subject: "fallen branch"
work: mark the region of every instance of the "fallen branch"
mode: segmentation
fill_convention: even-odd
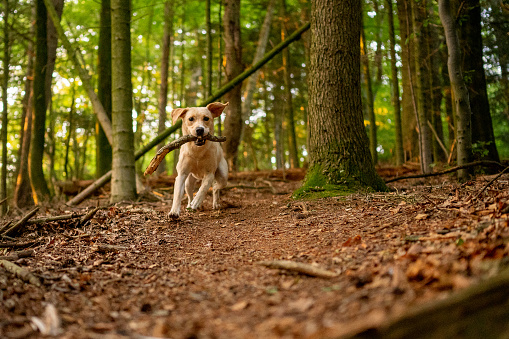
[[[30,220],[25,223],[28,225],[38,224],[57,221],[67,220],[76,218],[80,217],[84,215],[84,213],[70,213],[72,214],[67,214],[55,216],[40,218]]]
[[[12,223],[12,220],[8,222],[2,227],[0,227],[0,235],[2,235],[4,231],[8,229]]]
[[[492,184],[509,169],[509,166],[507,167],[497,175],[480,190],[479,193],[477,193],[475,197],[476,199]]]
[[[11,236],[24,226],[28,221],[31,218],[36,214],[39,209],[39,206],[36,206],[34,209],[27,213],[24,217],[11,227],[3,233],[4,235]]]
[[[159,149],[154,157],[151,161],[144,173],[145,176],[152,174],[157,168],[167,154],[173,150],[179,148],[186,143],[200,139],[196,136],[190,135],[186,135],[182,137],[172,142],[171,142]],[[207,135],[202,138],[203,139],[215,142],[222,142],[226,141],[226,137],[220,136]]]
[[[269,268],[276,269],[283,269],[315,277],[324,278],[333,278],[339,275],[333,272],[320,268],[307,264],[301,263],[285,260],[275,260],[273,261],[264,261],[258,262],[258,264]]]
[[[93,217],[96,213],[99,210],[105,208],[104,206],[102,207],[97,207],[90,211],[86,214],[80,220],[80,225],[83,225],[88,221],[93,218]]]
[[[19,243],[15,242],[0,242],[0,248],[23,248],[39,243],[39,241],[35,240],[36,241],[31,241]]]
[[[0,260],[0,266],[2,266],[9,272],[13,274],[19,278],[24,281],[32,284],[40,288],[41,284],[41,283],[39,279],[27,270],[9,261],[5,260]]]
[[[112,252],[116,253],[120,251],[124,251],[128,249],[128,247],[124,246],[117,245],[99,244],[98,243],[96,251],[98,252],[105,253]]]
[[[4,260],[13,261],[23,258],[25,258],[33,256],[34,252],[33,250],[28,250],[24,251],[20,251],[16,252],[13,254],[4,256],[0,256],[0,260]]]
[[[478,161],[458,166],[442,171],[433,173],[402,176],[391,179],[384,181],[387,183],[393,182],[405,179],[418,178],[424,178],[429,177],[438,176],[450,173],[455,172],[462,169],[474,167],[478,166],[493,167],[491,166],[505,167],[501,163],[494,161],[489,161],[486,160],[482,161]]]

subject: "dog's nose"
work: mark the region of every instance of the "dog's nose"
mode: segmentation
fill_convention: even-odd
[[[197,136],[203,136],[204,134],[204,129],[205,131],[204,127],[198,127],[197,126],[196,131]]]

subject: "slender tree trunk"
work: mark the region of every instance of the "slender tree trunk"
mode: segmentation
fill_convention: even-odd
[[[185,68],[186,64],[185,59],[185,21],[186,17],[185,6],[183,3],[181,7],[182,8],[181,25],[180,25],[182,33],[181,34],[181,54],[179,67],[180,69],[180,93],[179,97],[180,103],[180,107],[186,107],[187,103],[185,99],[185,74],[186,70]]]
[[[292,94],[291,90],[292,88],[290,72],[290,53],[289,46],[282,51],[282,56],[284,76],[285,116],[287,120],[287,129],[289,148],[289,152],[290,168],[296,168],[300,167],[299,154],[297,146],[294,111],[292,99]],[[288,36],[288,32],[286,26],[287,19],[286,4],[286,0],[282,0],[281,7],[281,40],[284,41]]]
[[[112,108],[113,152],[111,198],[111,202],[118,202],[124,200],[133,200],[136,196],[135,164],[134,153],[134,142],[132,112],[131,54],[130,27],[131,13],[129,0],[111,0],[112,50]]]
[[[394,21],[392,0],[385,0],[385,5],[388,12],[389,36],[391,65],[391,72],[392,102],[394,109],[395,135],[395,157],[396,165],[402,165],[405,161],[404,156],[401,112],[399,82],[398,75],[398,71],[396,63],[396,51],[395,49],[396,43],[394,31]]]
[[[413,61],[415,64],[415,77],[413,82],[416,102],[420,144],[420,160],[422,173],[430,173],[432,170],[432,135],[428,123],[431,119],[429,100],[429,91],[430,87],[427,72],[429,51],[427,47],[427,32],[422,23],[426,20],[423,9],[427,6],[426,0],[424,0],[420,3],[413,3],[412,8],[412,18],[413,26],[414,46]]]
[[[13,200],[14,206],[21,209],[32,206],[34,203],[30,181],[29,172],[29,152],[30,148],[32,124],[33,110],[33,85],[34,63],[34,44],[31,38],[28,43],[27,52],[27,69],[25,79],[25,94],[23,100],[23,111],[21,123],[22,136],[20,142],[19,163],[16,178],[16,183]],[[35,29],[35,24],[30,25],[30,36],[34,37]],[[35,18],[35,5],[32,8],[32,18]]]
[[[408,0],[397,0],[397,7],[401,38],[402,84],[402,122],[403,144],[405,155],[405,160],[419,161],[419,137],[417,131],[417,123],[414,105],[412,82],[412,74],[415,74],[415,64],[412,60],[412,51],[414,47],[411,31],[412,30],[411,7],[412,2]]]
[[[71,137],[74,130],[74,119],[75,97],[75,90],[74,85],[73,83],[71,105],[69,109],[69,114],[67,131],[68,133],[67,135],[66,146],[64,162],[64,169],[65,179],[68,180],[72,180],[72,178],[69,174],[68,166],[69,164],[69,153],[71,142]]]
[[[55,169],[55,155],[56,151],[55,128],[55,124],[56,116],[53,105],[53,99],[51,96],[48,111],[49,124],[47,134],[48,137],[46,151],[49,159],[47,167],[47,171],[49,174],[49,184],[52,195],[54,195],[55,191],[55,187],[54,183],[57,181],[57,177]]]
[[[281,82],[275,82],[279,85],[274,89],[275,99],[273,102],[274,128],[274,148],[276,164],[276,169],[283,169],[285,166],[285,160],[284,137],[283,121],[284,115],[284,107],[282,101],[276,98],[279,98],[284,95],[281,90]]]
[[[218,62],[217,87],[220,88],[222,87],[222,75],[223,66],[222,43],[223,36],[222,31],[222,7],[223,3],[222,0],[219,0],[218,24],[219,27],[218,31]],[[222,114],[217,120],[217,134],[222,137]]]
[[[454,94],[456,109],[456,125],[457,147],[457,162],[459,166],[466,164],[471,161],[471,111],[468,90],[465,83],[461,67],[461,53],[458,35],[456,28],[456,22],[452,12],[451,4],[450,0],[439,0],[439,14],[444,30],[449,55],[448,60],[448,67],[452,90]],[[468,169],[458,171],[458,180],[463,181],[468,180],[469,176]]]
[[[8,108],[7,91],[9,84],[10,50],[9,23],[10,11],[9,0],[4,0],[3,3],[3,28],[4,42],[3,69],[2,96],[2,103],[3,107],[2,116],[2,122],[1,139],[2,149],[1,162],[2,166],[1,170],[0,189],[0,200],[7,199],[7,138],[8,116]],[[7,212],[8,203],[4,203],[1,207],[1,215],[5,215]]]
[[[430,70],[429,70],[431,82],[431,92],[433,107],[432,105],[431,118],[431,123],[435,130],[440,141],[445,145],[445,142],[442,123],[442,103],[444,95],[443,90],[442,80],[440,76],[441,57],[439,52],[441,43],[444,41],[439,38],[438,28],[430,25],[428,28],[430,33],[429,36],[429,42],[431,55],[430,56]],[[447,152],[446,154],[434,136],[433,141],[433,157],[435,162],[442,162],[446,161]],[[429,8],[429,17],[434,16],[433,10]]]
[[[311,32],[311,56],[308,80],[309,96],[309,152],[310,166],[304,186],[309,185],[344,184],[354,183],[372,187],[378,190],[386,190],[386,186],[375,171],[369,151],[368,142],[363,123],[360,87],[360,55],[359,38],[361,31],[361,3],[356,0],[335,1],[327,0],[312,0]]]
[[[366,88],[367,108],[367,112],[369,123],[369,147],[372,158],[373,164],[377,164],[378,159],[377,152],[377,134],[376,119],[374,111],[374,99],[371,75],[369,58],[367,54],[367,43],[365,38],[364,27],[361,27],[361,51],[362,67],[365,83]],[[362,17],[361,18],[361,22],[363,22]]]
[[[159,118],[158,125],[158,132],[161,133],[166,129],[167,114],[166,109],[168,102],[168,85],[170,58],[170,47],[173,41],[173,34],[174,0],[167,0],[165,3],[165,20],[162,46],[161,69],[161,81],[159,94],[158,107]],[[164,159],[156,171],[159,175],[166,172],[166,162]],[[164,146],[162,142],[158,147],[160,148]]]
[[[36,204],[49,199],[50,194],[43,171],[44,139],[46,120],[46,94],[45,83],[48,59],[47,30],[47,13],[43,0],[36,0],[36,57],[34,73],[34,113],[32,131],[32,136],[29,165],[30,167],[30,179],[34,196],[34,200]]]
[[[383,70],[383,53],[384,49],[382,45],[383,22],[385,11],[380,10],[379,5],[379,0],[373,0],[373,4],[376,15],[375,17],[376,21],[376,43],[377,47],[375,51],[374,64],[375,64],[376,72],[373,91],[373,98],[375,98],[379,88],[382,82]]]
[[[225,54],[226,60],[226,75],[229,82],[242,73],[243,68],[242,63],[242,50],[240,26],[240,0],[225,0],[224,27]],[[227,139],[224,145],[227,161],[231,171],[237,171],[236,161],[243,125],[241,109],[242,102],[241,97],[242,84],[238,84],[226,95],[229,102],[229,110],[225,120],[225,127],[224,134]]]
[[[112,78],[111,73],[111,11],[110,0],[101,0],[101,6],[100,25],[98,55],[98,98],[104,109],[106,116],[111,120],[112,100],[111,95],[112,90],[111,85]],[[110,170],[112,165],[112,148],[98,119],[96,119],[95,128],[96,150],[96,171],[95,175],[98,179]]]
[[[472,144],[476,144],[480,148],[481,152],[474,154],[474,157],[486,160],[499,161],[499,157],[495,142],[489,102],[488,98],[486,80],[484,69],[483,54],[483,45],[481,31],[481,6],[479,0],[467,0],[465,4],[466,10],[466,22],[462,23],[460,32],[463,48],[465,52],[463,60],[463,71],[465,76],[471,80],[467,84],[469,92],[470,103],[472,114]]]
[[[213,59],[212,38],[211,15],[211,0],[206,0],[206,56],[207,54],[206,61],[206,86],[205,93],[206,93],[205,97],[208,97],[212,95],[212,65]]]

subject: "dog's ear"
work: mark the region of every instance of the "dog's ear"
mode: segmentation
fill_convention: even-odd
[[[214,118],[218,117],[229,104],[229,102],[228,102],[225,104],[218,102],[213,102],[215,103],[211,103],[206,106],[209,111],[211,112]]]
[[[180,118],[188,111],[188,108],[176,108],[171,112],[171,116],[172,118],[173,124]]]

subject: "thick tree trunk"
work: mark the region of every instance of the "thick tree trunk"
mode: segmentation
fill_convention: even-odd
[[[290,66],[290,49],[287,48],[282,51],[282,56],[284,76],[285,110],[284,110],[287,123],[287,133],[289,148],[289,160],[291,169],[300,167],[299,154],[297,146],[294,111],[292,100]],[[281,37],[283,42],[288,36],[288,32],[286,26],[287,19],[286,4],[286,0],[282,0],[281,7]]]
[[[167,114],[166,109],[168,102],[168,83],[170,59],[170,47],[173,41],[173,28],[174,6],[174,0],[167,0],[165,3],[165,18],[162,47],[161,68],[161,81],[159,94],[158,107],[159,118],[158,125],[158,132],[161,133],[166,129]],[[166,162],[164,159],[157,170],[158,175],[166,172]],[[159,148],[163,147],[165,143],[160,143]]]
[[[479,0],[467,0],[465,5],[466,9],[465,17],[467,21],[462,23],[460,32],[461,36],[462,49],[465,53],[463,60],[463,71],[470,79],[467,85],[469,92],[470,103],[472,114],[472,144],[476,144],[480,151],[473,155],[479,160],[486,160],[499,161],[498,151],[496,147],[488,98],[486,80],[484,69],[483,54],[483,45],[481,31],[481,6]]]
[[[112,50],[112,116],[113,138],[113,152],[111,198],[111,202],[118,202],[124,200],[133,200],[136,196],[135,164],[134,151],[134,142],[132,112],[131,54],[130,27],[130,22],[131,16],[129,0],[111,0]]]
[[[394,30],[394,21],[392,0],[386,0],[385,5],[388,12],[389,36],[391,64],[391,76],[392,98],[392,102],[394,109],[395,137],[395,153],[394,153],[396,165],[402,165],[405,161],[404,157],[403,140],[401,116],[400,93],[399,86],[398,71],[396,63],[396,53],[395,46],[396,46]]]
[[[361,27],[361,49],[362,69],[364,77],[366,99],[367,114],[369,122],[369,147],[372,158],[373,164],[377,165],[377,134],[376,119],[374,111],[374,99],[371,75],[370,68],[369,56],[367,54],[367,43],[365,38],[364,27]],[[363,22],[362,17],[361,18],[361,22]]]
[[[355,0],[336,1],[326,0],[312,0],[310,71],[308,76],[309,98],[309,149],[310,167],[304,186],[309,185],[343,184],[347,186],[350,182],[356,185],[368,186],[378,190],[386,190],[386,186],[375,171],[369,151],[367,137],[363,123],[360,87],[360,55],[359,38],[361,31],[361,3]]]
[[[45,85],[48,57],[47,32],[47,12],[43,0],[36,0],[36,57],[34,73],[34,106],[32,131],[32,135],[29,164],[30,168],[30,179],[34,196],[34,200],[37,204],[50,198],[50,193],[45,179],[43,170],[44,140],[46,121],[46,110],[47,106],[46,99],[46,90]]]
[[[405,156],[405,160],[417,161],[419,157],[419,145],[417,129],[417,122],[415,112],[411,79],[411,74],[415,74],[415,63],[411,61],[411,52],[413,49],[413,40],[411,37],[412,22],[410,8],[411,2],[408,0],[397,0],[397,7],[401,38],[402,84],[402,121],[403,143]]]
[[[2,149],[1,160],[0,191],[0,200],[3,200],[7,198],[7,140],[8,114],[8,108],[7,91],[9,84],[10,50],[9,23],[10,9],[9,0],[3,0],[3,32],[4,42],[3,69],[2,94],[2,104],[3,108],[2,115],[1,145]],[[8,204],[4,203],[1,207],[1,215],[6,215]]]
[[[449,55],[448,60],[448,70],[456,108],[456,126],[457,148],[457,163],[461,166],[471,161],[471,111],[468,90],[465,83],[461,67],[461,53],[456,23],[452,11],[450,0],[439,0],[439,14],[444,30]],[[458,180],[463,181],[468,180],[469,176],[468,169],[458,171]]]
[[[431,87],[428,75],[429,47],[428,49],[427,30],[422,23],[426,20],[426,11],[427,1],[425,0],[419,3],[415,2],[412,5],[412,21],[414,45],[413,56],[412,60],[415,64],[415,76],[412,81],[414,88],[418,123],[420,144],[420,161],[422,174],[432,173],[432,134],[428,124],[431,120],[430,101],[430,91]]]
[[[242,73],[243,66],[242,63],[242,52],[240,22],[240,0],[225,0],[225,11],[223,20],[224,24],[225,58],[226,57],[226,76],[229,82]],[[227,95],[227,101],[229,101],[229,110],[225,119],[224,134],[227,139],[224,146],[226,153],[225,155],[231,171],[236,171],[236,161],[243,125],[241,107],[242,103],[241,96],[242,85],[238,83]]]
[[[110,0],[101,0],[101,6],[100,25],[98,55],[98,98],[104,109],[106,115],[111,121],[111,99],[112,86],[111,67],[111,11]],[[101,125],[97,118],[95,127],[96,149],[96,170],[95,177],[99,178],[110,170],[112,165],[112,151],[111,146]]]

